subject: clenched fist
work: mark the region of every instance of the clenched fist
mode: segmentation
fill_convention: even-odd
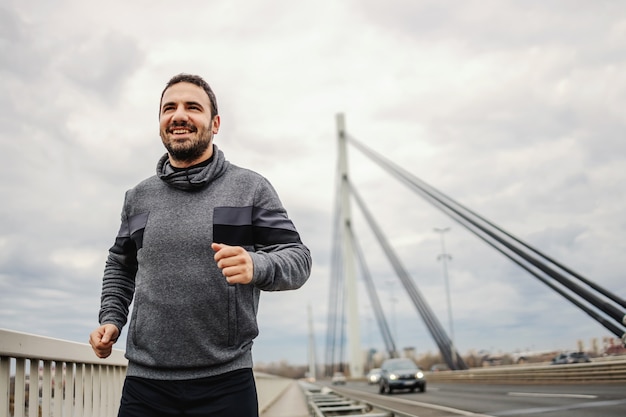
[[[219,268],[229,284],[248,284],[252,281],[253,275],[253,263],[250,254],[243,248],[239,246],[232,246],[216,243],[212,243],[211,247],[215,253],[214,258]]]
[[[90,335],[89,342],[96,355],[100,358],[107,358],[111,354],[114,343],[116,342],[119,335],[119,329],[114,324],[104,324],[93,331]]]

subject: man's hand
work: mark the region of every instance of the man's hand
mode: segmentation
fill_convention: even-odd
[[[119,329],[114,324],[104,324],[93,331],[90,335],[89,342],[96,355],[100,358],[107,358],[111,354],[114,342],[115,343],[119,335]]]
[[[252,281],[253,275],[253,263],[250,254],[243,248],[239,246],[231,246],[223,244],[212,243],[211,247],[215,253],[214,258],[226,279],[229,284],[248,284]]]

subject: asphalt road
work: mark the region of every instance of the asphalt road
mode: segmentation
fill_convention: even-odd
[[[626,384],[560,385],[503,385],[469,384],[429,383],[425,393],[395,392],[391,395],[379,395],[377,386],[364,383],[349,382],[346,386],[332,386],[338,392],[345,390],[348,395],[361,396],[362,400],[373,404],[378,403],[388,407],[394,404],[396,409],[406,412],[410,411],[421,417],[439,417],[461,415],[472,416],[505,416],[516,417],[537,416],[560,417],[626,417]]]

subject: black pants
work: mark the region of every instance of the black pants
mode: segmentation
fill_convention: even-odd
[[[255,383],[251,369],[242,369],[217,376],[192,380],[173,381],[155,380],[133,377],[127,377],[124,384],[118,417],[155,417],[178,416],[211,417],[258,417],[258,401]]]

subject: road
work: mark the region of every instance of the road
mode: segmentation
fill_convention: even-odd
[[[379,395],[377,386],[356,382],[351,382],[344,386],[332,386],[337,392],[345,391],[347,395],[359,396],[365,401],[371,403],[381,402],[382,406],[390,406],[390,401],[396,405],[396,409],[405,411],[412,410],[421,417],[438,417],[459,415],[503,416],[516,417],[537,416],[560,417],[626,417],[626,384],[560,385],[504,385],[429,383],[426,393],[395,392],[391,395]]]

